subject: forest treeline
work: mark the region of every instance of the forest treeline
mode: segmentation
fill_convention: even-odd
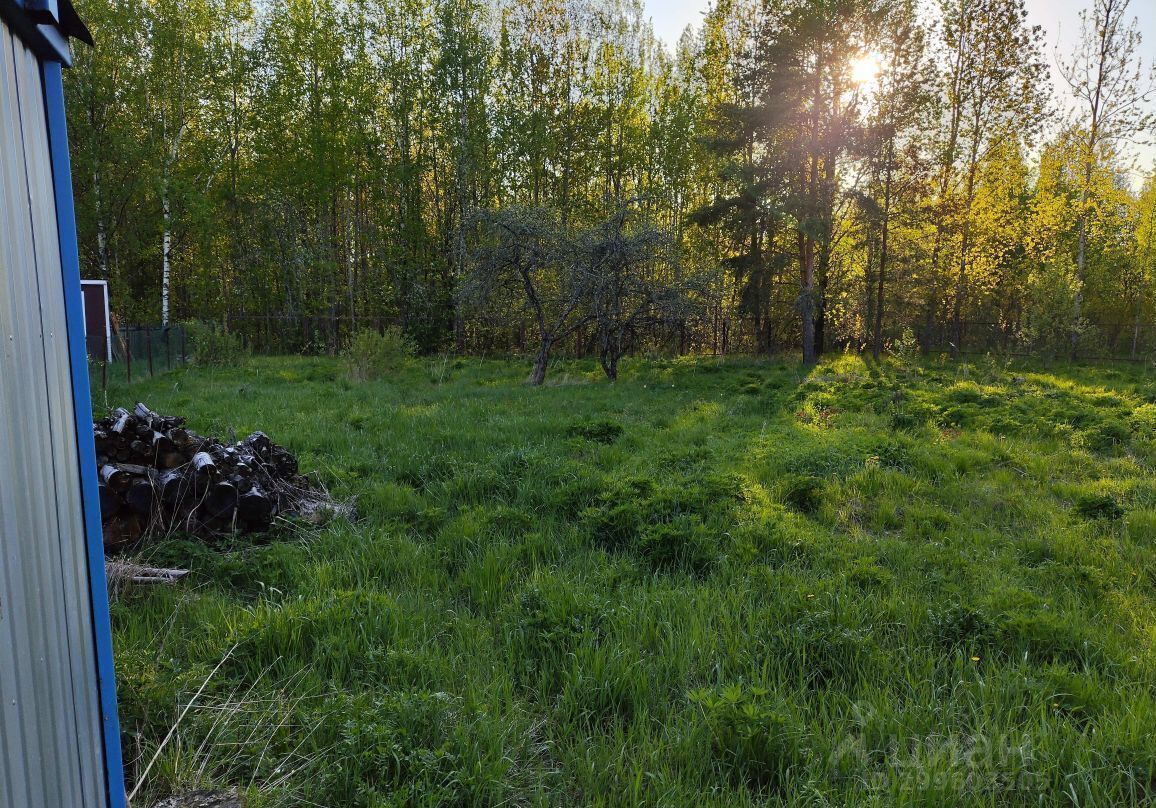
[[[110,281],[114,309],[122,322],[216,321],[274,350],[331,347],[358,328],[397,323],[425,350],[499,351],[540,347],[538,322],[564,322],[550,347],[627,350],[760,351],[884,350],[897,339],[933,350],[1002,348],[1059,354],[1146,354],[1156,349],[1156,179],[1129,171],[1129,147],[1153,135],[1152,82],[1138,30],[1124,0],[1090,0],[1080,47],[1060,56],[1059,86],[1050,83],[1047,33],[1030,25],[1021,0],[715,0],[700,25],[669,46],[657,41],[638,0],[84,0],[78,5],[98,44],[80,52],[67,82],[83,272]],[[575,292],[575,280],[605,273],[609,254],[616,280]],[[514,272],[504,294],[490,293],[503,268]],[[537,244],[531,267],[516,232]],[[598,316],[614,310],[613,334]]]

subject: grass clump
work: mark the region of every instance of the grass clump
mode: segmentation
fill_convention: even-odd
[[[1082,494],[1075,503],[1075,510],[1082,517],[1089,520],[1106,519],[1113,520],[1120,519],[1125,513],[1123,506],[1112,496],[1108,494]]]
[[[776,698],[765,688],[732,685],[722,688],[696,690],[688,697],[701,710],[701,718],[710,740],[710,752],[715,764],[732,782],[759,793],[782,790],[791,769],[800,764],[804,755],[804,737],[787,704]]]
[[[647,526],[638,537],[638,552],[656,572],[669,572],[682,571],[701,576],[709,572],[718,560],[719,550],[718,541],[696,515],[680,516],[671,522]]]
[[[722,551],[722,537],[733,513],[743,499],[742,485],[735,477],[723,474],[710,474],[703,476],[683,476],[659,484],[648,478],[629,478],[611,486],[599,496],[597,504],[584,512],[583,521],[596,545],[612,552],[623,552],[642,559],[655,572],[683,571],[696,575],[705,574],[717,561]]]
[[[786,477],[783,482],[783,498],[788,505],[801,513],[811,515],[817,513],[821,505],[825,486],[824,480],[820,476],[803,474],[794,474]]]
[[[600,420],[586,421],[573,425],[566,430],[568,435],[596,443],[607,445],[613,444],[620,438],[624,431],[623,427],[620,423],[606,419],[598,419]]]

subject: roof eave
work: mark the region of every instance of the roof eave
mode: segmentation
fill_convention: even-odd
[[[12,32],[17,36],[41,59],[60,62],[70,67],[73,59],[69,40],[74,38],[91,45],[93,41],[90,32],[77,14],[70,0],[0,0],[0,17]]]

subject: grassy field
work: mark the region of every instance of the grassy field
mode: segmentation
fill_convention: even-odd
[[[618,385],[607,384],[592,364],[563,364],[545,389],[526,388],[524,364],[423,359],[391,382],[351,383],[338,362],[321,359],[257,359],[235,369],[181,371],[100,394],[97,408],[142,400],[165,413],[186,414],[196,431],[224,435],[261,429],[291,449],[340,496],[356,497],[360,520],[213,547],[175,540],[151,549],[146,557],[194,570],[186,586],[124,594],[113,607],[125,752],[134,781],[193,695],[201,691],[149,775],[143,795],[204,782],[242,787],[256,806],[544,805],[651,806],[841,805],[1125,805],[1156,801],[1156,378],[1150,369],[1009,367],[994,362],[877,366],[841,356],[808,371],[785,363],[699,360],[630,363]]]

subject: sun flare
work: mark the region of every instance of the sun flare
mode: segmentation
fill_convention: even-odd
[[[869,52],[858,57],[851,62],[851,74],[853,82],[857,85],[868,85],[874,83],[881,72],[882,67],[880,58],[877,54]]]

